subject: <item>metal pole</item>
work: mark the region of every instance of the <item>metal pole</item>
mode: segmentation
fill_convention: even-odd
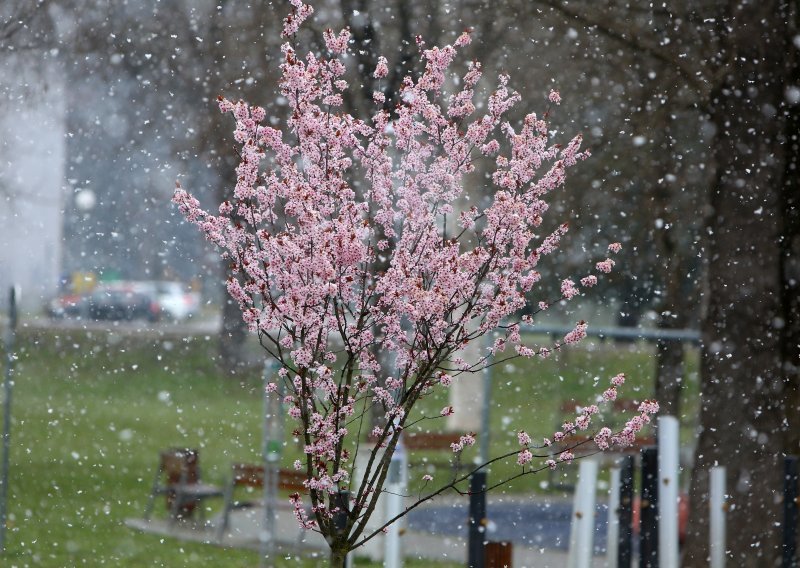
[[[724,568],[726,559],[725,553],[726,545],[726,518],[725,513],[726,471],[725,467],[718,466],[710,468],[710,496],[709,500],[710,512],[710,568]]]
[[[264,498],[264,523],[260,541],[260,566],[265,567],[274,564],[276,517],[275,505],[276,505],[278,481],[278,467],[283,438],[282,426],[283,414],[281,410],[282,403],[281,388],[282,384],[279,380],[279,392],[271,394],[267,391],[267,385],[273,377],[277,366],[275,360],[269,359],[265,363],[263,375],[263,419],[262,456],[264,472],[264,482],[263,486]]]
[[[484,464],[489,461],[490,421],[491,390],[492,382],[492,375],[490,367],[484,367],[482,371],[482,378],[483,396],[481,412],[482,416],[481,419],[482,431],[480,439],[479,455],[480,464]]]
[[[469,520],[468,545],[468,568],[484,568],[485,562],[486,519],[487,515],[486,501],[487,473],[483,471],[478,471],[472,474],[470,485]]]
[[[610,469],[610,481],[608,511],[607,545],[606,550],[606,566],[609,568],[615,568],[617,559],[619,547],[620,521],[619,517],[620,511],[620,467],[617,464]]]
[[[634,456],[627,455],[622,458],[620,468],[620,490],[619,523],[620,527],[619,532],[619,543],[617,559],[617,568],[631,568],[632,556],[632,520],[633,498],[634,474]]]
[[[658,469],[658,451],[656,447],[649,447],[642,450],[642,477],[640,527],[641,542],[640,551],[640,568],[658,568],[659,563],[658,554],[658,518],[659,514],[658,501],[659,496]]]
[[[658,541],[659,547],[658,561],[663,568],[678,568],[679,562],[679,528],[678,515],[679,483],[679,423],[677,417],[664,415],[658,418],[658,430],[659,506],[660,507],[658,525],[659,537]]]
[[[11,287],[10,292],[9,315],[9,325],[6,336],[6,368],[4,384],[4,392],[5,396],[4,405],[2,474],[0,489],[0,552],[5,552],[5,543],[7,520],[7,507],[9,472],[10,440],[12,397],[13,378],[15,355],[15,347],[17,320],[17,301],[15,288]]]
[[[797,538],[798,516],[798,458],[795,456],[787,456],[784,461],[784,491],[783,510],[784,514],[783,533],[783,567],[786,568],[797,566]]]

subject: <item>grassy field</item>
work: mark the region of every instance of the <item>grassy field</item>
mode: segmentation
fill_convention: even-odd
[[[219,378],[209,357],[215,348],[210,338],[131,336],[101,332],[21,332],[14,395],[8,535],[4,566],[257,566],[256,553],[181,542],[135,533],[123,525],[125,518],[142,516],[160,449],[172,446],[199,447],[204,479],[221,483],[232,461],[258,461],[261,444],[261,399],[258,376],[236,380]],[[522,361],[496,367],[493,374],[492,453],[511,449],[517,429],[543,435],[552,432],[561,399],[589,400],[616,372],[626,372],[631,379],[628,392],[646,399],[652,391],[653,360],[645,346],[587,345],[546,361]],[[514,492],[541,490],[543,479],[532,475],[503,490]],[[490,473],[497,478],[512,471],[513,465],[498,466]],[[319,562],[288,560],[285,565],[315,566]],[[690,358],[690,379],[694,372],[696,356]],[[440,408],[441,399],[425,403]]]

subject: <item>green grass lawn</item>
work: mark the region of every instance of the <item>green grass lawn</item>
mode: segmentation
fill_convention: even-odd
[[[221,379],[210,358],[215,346],[211,338],[123,337],[113,333],[21,332],[14,393],[7,545],[3,566],[256,566],[259,560],[254,552],[223,549],[139,534],[123,526],[125,518],[142,516],[160,450],[171,446],[198,447],[204,479],[222,483],[231,462],[260,460],[262,403],[259,378]],[[616,372],[626,372],[630,378],[629,391],[647,399],[652,389],[653,361],[645,346],[588,345],[546,361],[519,361],[495,368],[493,375],[492,453],[512,449],[517,429],[543,435],[551,433],[556,422],[556,410],[561,399],[589,400]],[[516,482],[508,491],[539,490],[543,478],[533,476]],[[498,477],[513,472],[513,464],[495,466],[490,475]],[[433,399],[425,402],[435,408],[442,401]],[[695,357],[690,358],[691,372],[696,366]],[[297,560],[289,560],[285,565],[298,566]],[[299,565],[315,566],[318,562],[308,561]]]

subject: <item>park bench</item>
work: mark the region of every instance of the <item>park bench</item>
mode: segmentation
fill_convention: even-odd
[[[454,475],[467,468],[467,464],[456,462],[451,445],[459,440],[464,434],[463,432],[428,432],[405,430],[402,439],[405,449],[409,454],[409,468],[423,468],[425,472],[431,474],[439,468],[449,469]],[[431,458],[437,453],[437,457]]]
[[[201,521],[205,521],[205,508],[202,504],[204,500],[223,496],[223,489],[219,486],[207,484],[201,481],[198,450],[179,448],[171,448],[160,452],[159,463],[144,515],[145,520],[149,520],[153,511],[156,495],[165,495],[170,523],[190,518],[194,512],[198,510]]]
[[[263,465],[240,463],[236,463],[231,466],[231,474],[224,491],[224,506],[218,530],[218,539],[222,539],[229,525],[230,515],[234,510],[252,507],[264,504],[263,492],[265,480],[265,469]],[[304,483],[307,477],[305,472],[292,469],[279,468],[277,472],[277,490],[290,493],[305,493],[307,490]],[[238,489],[248,490],[251,494],[256,490],[262,490],[257,499],[237,500],[236,495]],[[272,504],[277,507],[291,508],[289,501],[281,498],[277,500]]]

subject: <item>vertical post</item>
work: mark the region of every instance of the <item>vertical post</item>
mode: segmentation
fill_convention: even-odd
[[[724,568],[726,559],[725,553],[726,543],[726,518],[725,514],[726,472],[725,467],[715,466],[710,469],[710,496],[709,500],[710,514],[710,568]]]
[[[479,454],[480,464],[486,464],[489,460],[490,422],[491,388],[492,384],[491,367],[484,367],[482,371],[482,376],[483,398],[481,412],[481,426],[482,430],[480,439]]]
[[[386,514],[385,518],[387,522],[403,512],[403,496],[406,490],[405,475],[404,473],[407,467],[407,461],[403,443],[403,439],[401,434],[391,459],[387,477]],[[384,543],[384,568],[403,568],[403,557],[401,547],[401,522],[397,521],[388,527]]]
[[[584,459],[580,460],[578,485],[575,492],[573,514],[571,526],[570,542],[567,568],[589,568],[591,564],[593,555],[593,539],[595,527],[595,498],[598,463],[595,459]]]
[[[487,515],[486,500],[487,474],[484,470],[473,473],[470,482],[469,526],[468,541],[468,568],[484,568],[485,561],[486,519]]]
[[[283,433],[282,392],[280,380],[279,384],[279,392],[270,394],[266,387],[274,377],[276,370],[277,362],[270,358],[265,362],[263,374],[263,422],[262,455],[264,474],[264,482],[263,486],[264,496],[264,523],[260,541],[260,566],[265,567],[274,564],[276,521],[275,503],[277,499],[279,459],[282,451]]]
[[[659,488],[658,477],[658,451],[656,447],[650,447],[642,449],[642,474],[640,528],[641,543],[640,548],[640,568],[658,568],[658,516],[659,512],[658,501],[658,492]]]
[[[621,490],[620,483],[621,473],[619,465],[615,464],[610,471],[610,479],[608,509],[608,527],[607,531],[606,564],[607,568],[614,568],[618,557],[620,528],[620,496]]]
[[[632,556],[632,539],[633,535],[632,524],[633,500],[634,472],[634,456],[630,455],[626,455],[621,459],[620,476],[620,502],[618,515],[620,528],[619,544],[617,558],[617,568],[631,568]]]
[[[658,499],[659,503],[658,520],[658,561],[663,568],[678,568],[679,562],[679,516],[678,512],[679,504],[679,420],[675,417],[666,415],[658,417],[658,466],[659,476]]]
[[[15,355],[15,347],[17,320],[17,296],[15,288],[11,286],[9,301],[9,324],[6,336],[6,366],[4,384],[4,403],[2,471],[0,484],[0,553],[5,552],[5,544],[7,520],[7,508],[9,473],[11,416],[13,379]]]
[[[797,538],[798,516],[798,458],[795,456],[787,456],[784,461],[784,493],[783,508],[784,512],[783,535],[783,567],[786,568],[797,566]]]

